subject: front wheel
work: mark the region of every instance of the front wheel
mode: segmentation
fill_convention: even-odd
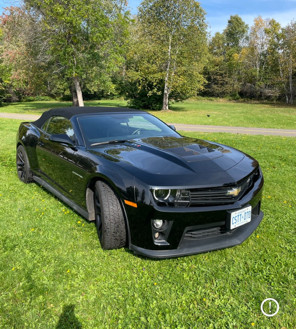
[[[127,238],[126,237],[126,228],[124,216],[119,200],[113,191],[108,185],[101,181],[97,181],[95,187],[95,197],[96,221],[96,225],[99,238],[101,245],[103,249],[117,249],[125,246]]]
[[[18,176],[21,181],[25,183],[29,183],[33,181],[33,176],[31,171],[27,154],[24,147],[21,145],[20,144],[17,148],[16,160],[17,172]]]

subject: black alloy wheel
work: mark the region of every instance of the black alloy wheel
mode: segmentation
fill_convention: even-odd
[[[17,149],[16,159],[17,171],[18,176],[21,181],[25,183],[29,183],[33,181],[33,176],[30,167],[27,155],[25,150],[23,146],[21,145],[19,145]]]

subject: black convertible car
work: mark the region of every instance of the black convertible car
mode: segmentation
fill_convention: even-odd
[[[102,249],[111,249],[127,246],[137,254],[155,258],[175,257],[193,254],[229,247],[242,243],[256,228],[264,216],[260,209],[263,186],[263,177],[258,162],[251,157],[231,147],[203,140],[184,137],[177,133],[174,128],[167,125],[155,117],[143,111],[121,108],[64,108],[47,111],[37,121],[21,123],[17,137],[17,154],[16,159],[18,176],[25,183],[35,181],[51,192],[89,221],[95,221]]]

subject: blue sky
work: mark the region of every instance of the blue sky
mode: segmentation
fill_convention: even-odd
[[[213,34],[216,32],[222,32],[226,26],[229,18],[232,15],[238,14],[250,26],[252,25],[255,17],[262,16],[264,19],[269,18],[273,18],[279,22],[283,26],[285,26],[293,20],[296,20],[296,0],[200,0],[202,7],[207,13],[206,17],[210,32]],[[129,0],[128,3],[133,13],[136,13],[136,8],[141,2],[141,0]]]
[[[230,16],[237,14],[250,26],[252,25],[254,18],[260,15],[264,18],[273,18],[279,22],[283,26],[285,26],[293,20],[296,20],[296,0],[200,0],[201,5],[207,14],[206,18],[209,26],[209,31],[213,34],[218,31],[222,32],[225,27]],[[136,13],[141,0],[127,0],[132,13]],[[17,0],[0,0],[0,9],[10,5],[16,5],[20,2]]]

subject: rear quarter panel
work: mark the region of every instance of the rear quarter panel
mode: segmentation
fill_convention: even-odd
[[[30,123],[26,122],[24,122],[20,124],[19,129],[17,135],[17,141],[16,145],[23,145],[26,151],[29,161],[32,172],[38,170],[38,160],[36,154],[36,146],[38,142],[40,135],[39,131],[38,130],[35,126]]]

